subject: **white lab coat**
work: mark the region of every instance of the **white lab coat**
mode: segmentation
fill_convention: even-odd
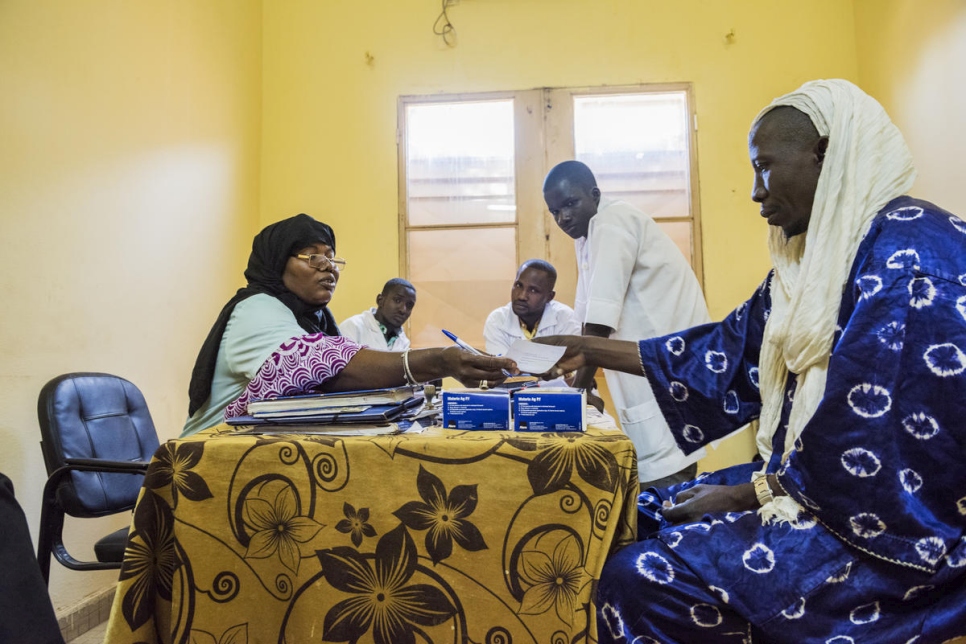
[[[578,281],[575,308],[577,320],[607,326],[615,330],[611,338],[633,341],[663,335],[708,322],[710,318],[699,283],[685,258],[674,243],[651,218],[627,203],[601,197],[597,213],[590,221],[587,237],[575,241],[578,265]],[[705,455],[703,448],[686,456],[677,446],[645,377],[605,370],[605,377],[623,430],[631,439],[637,451],[640,481],[655,480],[679,471]]]
[[[514,342],[525,337],[518,316],[512,311],[512,302],[489,313],[483,331],[487,353],[494,355],[503,355]],[[555,300],[551,300],[546,305],[542,316],[537,326],[536,338],[552,335],[580,335],[581,326],[570,307]]]
[[[368,310],[347,319],[339,324],[341,335],[348,337],[358,343],[373,349],[400,352],[410,347],[410,341],[401,328],[392,346],[389,347],[378,322],[374,315],[377,308],[373,307]]]

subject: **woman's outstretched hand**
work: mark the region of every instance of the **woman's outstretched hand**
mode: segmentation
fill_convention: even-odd
[[[468,387],[492,386],[503,382],[507,376],[504,370],[514,376],[519,373],[516,363],[510,359],[486,355],[478,355],[461,349],[457,347],[447,347],[441,351],[444,374],[455,378]]]
[[[478,355],[452,346],[443,348],[415,349],[401,353],[362,348],[351,358],[345,368],[317,388],[322,391],[346,391],[398,386],[413,381],[424,382],[452,376],[469,387],[481,387],[486,380],[486,387],[498,384],[507,377],[503,370],[511,374],[519,373],[515,362],[509,359],[485,355]]]

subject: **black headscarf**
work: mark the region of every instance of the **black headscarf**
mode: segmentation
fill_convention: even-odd
[[[238,303],[253,295],[262,293],[274,296],[291,310],[299,324],[308,333],[324,333],[328,335],[340,335],[339,330],[334,318],[326,305],[316,306],[306,303],[285,287],[282,278],[289,258],[299,250],[318,243],[326,244],[335,251],[335,236],[332,228],[305,214],[298,215],[267,226],[253,239],[252,250],[245,274],[247,286],[238,290],[232,299],[224,306],[201,348],[194,367],[189,387],[189,417],[203,405],[210,395],[217,357],[223,335],[232,312]]]

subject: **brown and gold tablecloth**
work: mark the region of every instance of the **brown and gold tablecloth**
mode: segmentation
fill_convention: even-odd
[[[383,644],[463,642],[500,644],[596,642],[592,596],[606,555],[635,538],[638,484],[633,444],[619,430],[540,434],[456,431],[432,428],[421,433],[381,436],[239,435],[223,425],[190,438],[168,441],[154,456],[137,506],[107,633],[107,643],[180,642],[223,644],[254,642],[372,642]]]

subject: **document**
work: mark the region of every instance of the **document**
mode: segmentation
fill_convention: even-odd
[[[614,418],[605,412],[601,412],[591,405],[586,405],[587,426],[597,429],[618,430],[619,428]]]
[[[536,343],[523,339],[517,339],[509,348],[503,357],[509,358],[515,361],[521,372],[537,375],[545,373],[553,367],[566,351],[566,347]]]

